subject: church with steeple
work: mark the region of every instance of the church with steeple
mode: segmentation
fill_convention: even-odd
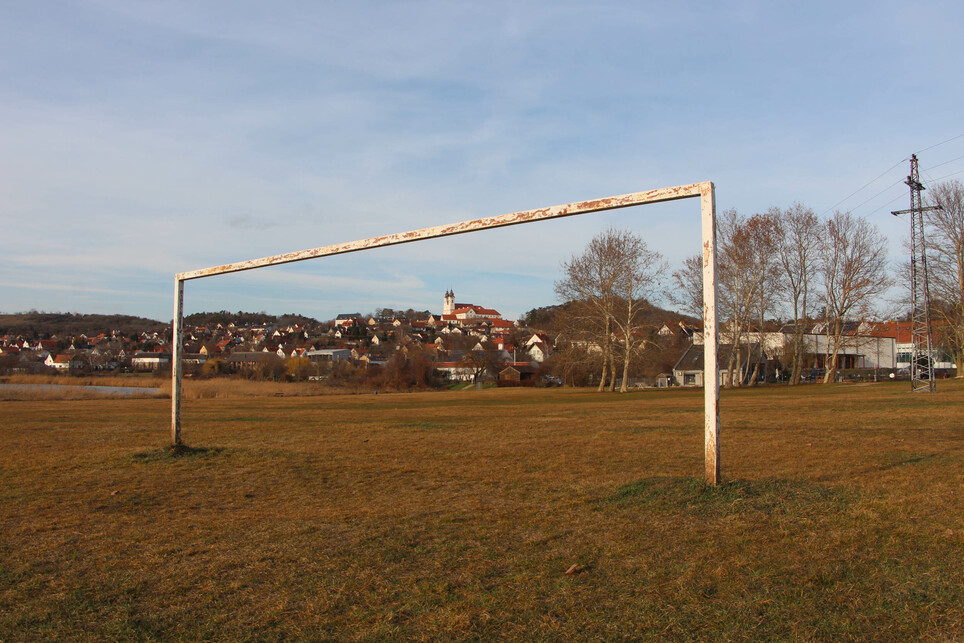
[[[456,308],[454,292],[450,289],[445,293],[443,303],[443,315],[452,315]]]
[[[450,289],[444,293],[442,317],[439,321],[461,326],[470,323],[482,321],[496,322],[502,320],[502,316],[498,311],[471,304],[456,302],[454,291]]]

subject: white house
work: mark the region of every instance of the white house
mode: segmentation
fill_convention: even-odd
[[[162,353],[142,352],[138,351],[132,358],[132,367],[136,370],[144,371],[153,370],[157,370],[163,366],[169,364],[171,359],[171,355],[167,353]]]
[[[44,362],[45,365],[53,368],[58,371],[64,372],[69,370],[71,365],[72,355],[64,354],[59,354],[55,356],[49,353]]]
[[[704,344],[691,344],[673,367],[673,378],[677,386],[685,386],[702,387],[704,383]],[[759,364],[760,368],[758,376],[759,382],[766,379],[766,361],[759,344],[752,344],[741,348],[745,353],[749,348],[749,357],[743,356],[748,363],[745,369],[744,383],[748,383],[755,364]],[[718,363],[719,369],[717,375],[720,385],[725,385],[728,372],[728,365],[730,354],[733,348],[732,344],[719,344]],[[740,374],[734,373],[734,379],[738,378]]]
[[[876,335],[890,337],[895,339],[895,363],[894,367],[899,369],[908,368],[911,364],[913,352],[913,322],[886,321],[873,324],[870,333]],[[933,366],[937,369],[952,369],[956,368],[953,358],[944,351],[939,349],[932,349]]]
[[[436,362],[435,369],[441,373],[449,380],[458,381],[471,381],[475,378],[476,370],[474,367],[460,363],[454,362]]]
[[[335,361],[351,359],[351,349],[313,349],[305,352],[303,356],[313,361]]]
[[[868,322],[849,321],[844,323],[843,333],[838,352],[838,369],[898,369],[896,339],[876,330],[876,325]],[[786,366],[790,361],[787,355],[790,350],[793,337],[793,325],[786,325],[776,331],[752,331],[742,334],[742,343],[761,346],[767,360],[779,360]],[[824,368],[834,342],[825,322],[808,324],[803,336],[805,360],[805,368]],[[732,343],[732,333],[725,323],[720,325],[719,340],[721,345]],[[694,336],[694,344],[703,345],[703,334],[699,333]]]
[[[533,361],[541,363],[548,357],[549,353],[548,347],[540,342],[529,345],[528,354]]]

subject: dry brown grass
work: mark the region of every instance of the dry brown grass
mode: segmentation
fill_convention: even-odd
[[[164,447],[169,419],[166,399],[0,403],[6,448],[0,458],[0,640],[74,639],[519,640],[760,640],[957,640],[964,636],[964,482],[964,385],[944,381],[936,395],[910,395],[905,383],[724,392],[722,447],[725,486],[713,490],[702,486],[702,397],[699,391],[644,392],[619,396],[580,391],[515,389],[403,395],[197,399],[184,404],[184,437],[194,447],[175,454]]]
[[[114,375],[78,376],[61,374],[49,375],[29,375],[21,374],[7,375],[0,377],[1,382],[14,384],[28,384],[70,386],[114,386],[151,388],[158,387],[170,377],[162,377],[147,373],[127,375]]]
[[[127,376],[10,375],[0,378],[0,383],[22,386],[27,388],[0,388],[0,400],[10,401],[17,400],[21,401],[97,399],[104,396],[91,387],[128,387],[150,389],[159,389],[159,393],[145,391],[141,397],[170,397],[172,387],[170,377],[155,376],[151,374],[132,374]],[[221,377],[212,379],[183,379],[182,399],[187,400],[220,398],[225,399],[252,397],[299,397],[325,395],[338,395],[354,392],[344,388],[333,388],[319,382],[291,382],[255,381],[236,378]]]
[[[182,400],[221,398],[219,399],[230,399],[252,397],[297,397],[346,394],[345,389],[332,388],[320,382],[290,382],[258,381],[230,378],[216,378],[212,379],[187,379],[183,381]],[[169,398],[171,389],[171,381],[165,381],[161,388]]]
[[[85,377],[16,375],[0,377],[0,401],[82,400],[103,398],[107,393],[104,387],[124,387],[123,394],[129,397],[162,397],[171,395],[159,392],[161,381],[156,379],[108,377],[99,377],[95,378]],[[108,392],[115,395],[120,389]]]
[[[26,401],[75,400],[87,400],[104,398],[104,394],[90,388],[81,386],[70,386],[53,390],[45,389],[25,389],[0,387],[0,401]],[[136,397],[154,397],[155,394],[146,392],[142,395],[136,395]]]

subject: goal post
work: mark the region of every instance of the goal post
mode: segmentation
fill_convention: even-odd
[[[705,482],[714,486],[721,482],[719,448],[719,407],[718,330],[716,316],[716,239],[715,188],[712,181],[632,193],[506,214],[344,243],[325,246],[175,274],[175,286],[172,349],[171,438],[174,446],[182,444],[181,421],[184,283],[191,280],[270,266],[473,232],[551,219],[649,204],[691,198],[700,198],[701,207],[703,273]]]

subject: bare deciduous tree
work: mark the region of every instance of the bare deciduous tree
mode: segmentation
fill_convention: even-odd
[[[756,274],[756,293],[754,305],[758,323],[757,333],[762,357],[766,346],[766,318],[776,311],[776,293],[779,274],[778,270],[779,266],[777,256],[776,229],[777,225],[775,212],[750,216],[745,225],[745,235],[749,244],[753,268]],[[750,386],[755,385],[760,376],[760,360],[756,360],[749,381]]]
[[[640,237],[630,232],[611,229],[592,238],[583,254],[563,264],[564,278],[555,285],[557,296],[565,302],[577,303],[572,309],[586,311],[593,320],[579,319],[578,325],[582,331],[597,330],[596,340],[603,349],[603,363],[600,390],[604,388],[608,375],[610,391],[615,387],[615,353],[618,347],[622,352],[622,382],[620,390],[624,392],[627,388],[630,361],[646,342],[641,332],[640,313],[648,304],[647,297],[654,292],[659,275],[665,268],[661,255],[650,249]]]
[[[609,378],[613,387],[615,382],[612,334],[612,313],[614,305],[617,274],[619,269],[618,261],[614,259],[616,252],[612,245],[616,232],[611,230],[592,239],[583,254],[563,263],[564,279],[554,285],[557,295],[563,302],[571,302],[570,310],[574,313],[567,324],[572,330],[595,341],[602,351],[602,371],[598,390],[603,391]]]
[[[666,265],[660,253],[650,249],[639,236],[629,233],[624,233],[618,247],[621,257],[622,268],[616,283],[616,306],[612,316],[614,328],[618,333],[623,354],[622,377],[620,392],[626,392],[628,385],[630,363],[634,355],[642,351],[648,343],[647,335],[643,330],[640,318],[642,312],[650,306],[649,299],[656,290],[660,276],[666,269]]]
[[[877,297],[887,290],[892,282],[887,272],[886,240],[874,225],[864,219],[845,213],[837,212],[824,225],[823,242],[819,254],[819,265],[823,283],[823,299],[827,321],[828,353],[824,383],[833,382],[836,373],[840,351],[844,342],[844,322],[849,319],[869,314]]]
[[[703,286],[703,257],[699,254],[684,258],[682,267],[671,274],[672,289],[667,293],[668,300],[684,312],[702,319],[704,315]]]
[[[780,281],[783,300],[792,312],[792,336],[784,356],[789,357],[791,366],[790,385],[799,384],[805,353],[804,336],[808,322],[808,299],[817,257],[820,223],[813,210],[796,203],[784,210],[770,209],[776,223],[775,236],[782,275]]]
[[[964,185],[959,180],[936,185],[928,194],[930,205],[939,205],[943,209],[926,212],[926,242],[928,254],[928,267],[931,292],[933,300],[932,313],[940,321],[944,337],[950,348],[958,368],[958,377],[964,377],[964,369],[960,368],[964,360]]]
[[[564,342],[570,348],[559,357],[567,362],[566,372],[580,370],[575,362],[579,362],[582,367],[595,362],[600,366],[601,375],[596,389],[601,392],[609,385],[613,390],[615,385],[612,343],[611,319],[600,312],[604,309],[599,300],[587,299],[574,299],[568,301],[558,317],[563,329]],[[559,293],[559,283],[555,288]]]
[[[747,340],[751,317],[760,310],[761,291],[773,272],[771,225],[764,214],[746,218],[733,209],[723,212],[718,222],[719,260],[718,281],[722,316],[729,318],[726,334],[733,346],[727,365],[726,387],[739,386],[747,380],[750,350],[743,350]]]
[[[718,269],[717,278],[718,288],[717,311],[721,319],[727,319],[725,333],[734,348],[729,354],[724,386],[728,388],[734,386],[734,370],[739,371],[739,356],[736,347],[740,342],[752,297],[752,293],[747,282],[745,271],[740,268],[746,265],[745,248],[739,241],[739,231],[745,219],[733,208],[721,213],[717,221],[718,247]],[[742,379],[737,377],[737,383]]]

